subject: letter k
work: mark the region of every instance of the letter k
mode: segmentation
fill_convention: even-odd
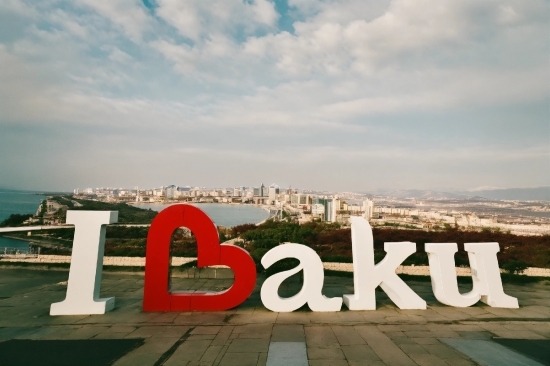
[[[373,238],[372,229],[367,220],[362,217],[351,217],[351,226],[354,278],[354,294],[343,296],[344,303],[351,310],[376,310],[376,299],[375,290],[379,286],[400,309],[426,309],[426,302],[417,295],[396,273],[396,269],[405,259],[416,251],[416,243],[408,242],[384,243],[384,249],[387,254],[381,262],[375,265],[374,258]]]

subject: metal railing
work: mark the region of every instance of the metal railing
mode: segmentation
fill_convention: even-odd
[[[0,228],[0,233],[18,232],[25,231],[33,231],[48,230],[57,229],[72,228],[75,226],[71,225],[60,225],[58,226],[34,226],[12,227]]]
[[[0,256],[17,256],[21,255],[26,256],[30,256],[37,257],[40,253],[40,248],[29,245],[29,247],[27,248],[20,248],[5,247],[1,249],[0,250]]]

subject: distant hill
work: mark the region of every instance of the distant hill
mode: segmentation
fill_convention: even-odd
[[[457,199],[480,200],[488,199],[493,200],[502,200],[543,201],[550,201],[550,186],[544,186],[546,187],[526,188],[492,189],[471,191],[445,192],[430,190],[420,190],[416,189],[402,190],[381,190],[374,192],[370,194],[400,198],[431,199]]]
[[[489,199],[506,200],[521,200],[526,201],[535,200],[539,201],[540,200],[550,201],[550,186],[544,186],[546,187],[526,188],[516,188],[502,189],[484,190],[472,192],[468,192],[471,194]]]
[[[111,203],[81,199],[77,199],[69,195],[64,196],[54,196],[49,198],[66,207],[60,215],[61,222],[65,222],[66,212],[67,209],[72,210],[103,211],[118,211],[118,223],[125,224],[129,223],[136,224],[150,224],[157,213],[155,211],[143,209],[129,205],[125,203]],[[80,206],[74,204],[77,202]]]
[[[431,190],[426,190],[410,189],[408,190],[397,190],[387,191],[381,190],[373,193],[377,195],[400,198],[431,199],[441,199],[445,198],[458,199],[465,199],[470,198],[474,196],[474,194],[467,192],[466,194],[462,192],[442,192]]]

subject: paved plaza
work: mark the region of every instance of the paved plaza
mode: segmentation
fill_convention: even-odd
[[[343,306],[342,311],[333,313],[313,313],[306,307],[292,313],[273,313],[262,306],[259,293],[263,278],[259,277],[255,291],[247,301],[235,309],[221,312],[161,313],[142,313],[143,273],[104,273],[101,291],[102,297],[116,296],[116,309],[104,315],[49,317],[50,304],[64,299],[68,270],[0,269],[0,346],[14,340],[112,340],[131,339],[142,340],[113,363],[117,366],[152,365],[271,365],[300,364],[299,359],[310,365],[470,365],[494,363],[536,365],[545,364],[544,351],[540,352],[538,362],[499,344],[500,339],[526,339],[534,342],[524,344],[543,348],[550,338],[550,280],[531,284],[505,285],[505,292],[519,299],[520,309],[505,309],[493,308],[481,303],[469,308],[453,308],[441,304],[434,298],[429,281],[407,281],[408,285],[428,303],[428,310],[399,310],[381,290],[377,294],[377,311],[349,311]],[[233,279],[191,278],[173,277],[171,288],[218,291],[231,285]],[[324,295],[335,296],[353,293],[353,278],[325,276]],[[285,283],[279,295],[288,296],[297,292],[301,285],[296,277]],[[468,286],[461,285],[461,292],[469,291]]]

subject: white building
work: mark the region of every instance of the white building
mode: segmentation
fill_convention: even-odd
[[[279,186],[275,184],[271,184],[273,185],[269,186],[268,193],[268,199],[271,204],[278,200],[278,196],[280,191]]]
[[[340,200],[338,199],[326,199],[325,202],[325,221],[330,222],[336,222],[337,211],[341,210],[340,209]]]
[[[171,186],[167,186],[165,190],[165,197],[168,199],[174,199],[178,197],[176,196],[179,196],[177,187],[174,185],[169,185]]]
[[[373,201],[369,199],[365,199],[363,203],[363,205],[364,217],[368,220],[372,218],[373,217],[374,209],[374,203]]]

